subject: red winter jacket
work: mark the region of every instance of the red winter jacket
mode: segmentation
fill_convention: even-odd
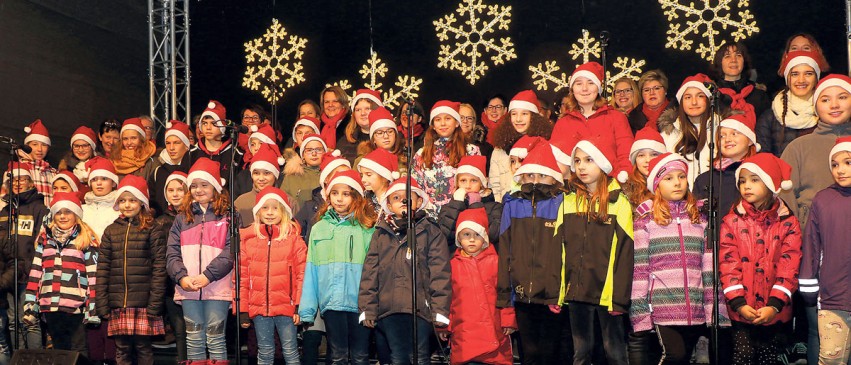
[[[251,319],[258,315],[269,316],[285,316],[292,317],[297,311],[296,307],[301,297],[307,253],[307,247],[300,235],[299,227],[295,224],[283,239],[279,239],[279,226],[259,225],[259,236],[255,230],[256,223],[239,231],[243,241],[240,248],[240,312],[247,313]],[[272,230],[271,234],[266,233],[267,226]]]
[[[725,216],[721,225],[719,257],[722,288],[730,308],[729,315],[732,320],[746,322],[736,311],[746,304],[757,310],[766,306],[773,306],[780,309],[780,313],[767,325],[788,321],[792,318],[791,297],[798,287],[799,266],[801,261],[801,229],[797,218],[791,214],[787,206],[780,198],[770,209],[760,212],[744,200]]]
[[[572,111],[557,121],[552,135],[556,136],[556,130],[562,130],[568,126],[560,126],[560,124],[571,123],[576,123],[580,124],[579,133],[585,136],[589,136],[606,132],[610,133],[615,144],[616,150],[616,161],[611,161],[614,168],[614,172],[621,171],[632,172],[632,166],[629,159],[629,154],[634,138],[627,117],[621,112],[608,105],[604,105],[595,111],[592,115],[587,118],[583,116],[581,112],[577,111]],[[574,128],[568,128],[570,131]]]
[[[452,301],[450,306],[451,360],[452,365],[473,362],[493,364],[512,364],[512,353],[510,337],[503,334],[503,328],[517,328],[514,307],[496,308],[496,292],[498,261],[498,256],[493,246],[488,246],[485,250],[475,257],[468,256],[459,249],[451,260]]]

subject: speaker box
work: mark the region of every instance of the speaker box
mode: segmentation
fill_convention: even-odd
[[[11,361],[11,365],[72,365],[85,364],[86,362],[82,358],[79,353],[75,351],[57,350],[27,350],[23,349],[15,351]]]

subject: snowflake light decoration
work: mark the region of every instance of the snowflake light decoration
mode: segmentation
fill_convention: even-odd
[[[736,42],[759,32],[755,19],[748,8],[749,0],[699,0],[703,7],[697,8],[694,2],[690,2],[686,6],[678,0],[659,0],[669,25],[665,47],[683,50],[692,50],[694,39],[687,39],[693,35],[697,37],[702,37],[695,52],[705,59],[710,60],[719,47],[723,46],[723,41],[719,44],[717,38],[721,35],[721,31],[733,30],[730,35]],[[736,10],[731,6],[735,2]],[[685,21],[685,29],[681,28]],[[713,7],[712,3],[716,3]]]
[[[512,6],[484,5],[481,0],[462,0],[455,12],[461,17],[467,18],[460,24],[454,13],[447,14],[441,19],[433,21],[438,39],[441,43],[438,55],[438,67],[459,71],[473,86],[479,78],[484,76],[489,67],[483,59],[483,52],[489,53],[491,62],[495,65],[500,65],[509,60],[517,58],[510,35],[497,40],[493,34],[498,30],[508,31],[511,18]],[[454,43],[449,43],[450,35],[454,35]],[[489,19],[483,19],[481,15],[486,15]]]
[[[260,90],[262,95],[271,103],[276,104],[282,97],[287,89],[305,81],[301,60],[308,40],[295,35],[289,35],[277,19],[273,19],[271,25],[263,36],[244,43],[247,65],[242,86],[252,90]]]
[[[569,74],[562,72],[556,61],[549,60],[527,67],[532,74],[533,84],[537,90],[548,90],[550,84],[553,84],[553,91],[556,92],[569,87]],[[591,36],[588,30],[583,29],[581,38],[571,45],[571,49],[568,53],[573,61],[581,61],[580,64],[592,61],[599,61],[602,55],[602,49],[600,43],[595,37]],[[607,89],[611,94],[615,81],[622,77],[629,77],[637,81],[647,61],[624,57],[616,57],[616,61],[611,65],[617,71],[613,76],[610,71],[606,71]]]
[[[382,98],[385,106],[391,109],[401,104],[401,99],[419,97],[418,93],[423,81],[423,79],[408,75],[399,75],[394,84],[398,89],[391,87],[383,91]],[[359,73],[364,81],[363,87],[375,90],[383,90],[383,85],[382,81],[386,76],[389,70],[386,64],[378,57],[377,53],[373,52],[368,60],[360,69]],[[345,79],[330,84],[326,84],[326,87],[335,86],[340,86],[345,92],[350,92],[353,98],[355,92],[349,80]]]

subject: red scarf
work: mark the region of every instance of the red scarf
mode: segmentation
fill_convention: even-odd
[[[424,127],[420,124],[415,124],[413,127],[413,134],[414,138],[418,137],[419,136],[424,132]],[[406,128],[400,125],[400,129],[401,133],[407,141],[408,137],[408,128]]]
[[[320,114],[320,118],[323,124],[320,134],[321,137],[330,151],[336,148],[336,143],[337,139],[336,130],[340,122],[345,118],[347,114],[345,111],[341,111],[334,117],[329,117],[324,113]]]
[[[488,130],[494,129],[498,126],[498,121],[494,121],[490,120],[486,113],[487,112],[482,112],[481,116],[481,120],[483,124]]]
[[[658,131],[658,127],[657,123],[658,119],[661,115],[666,109],[669,103],[668,99],[664,100],[662,105],[655,110],[652,110],[646,103],[642,105],[642,113],[647,117],[647,122],[645,126],[650,125],[652,129]]]

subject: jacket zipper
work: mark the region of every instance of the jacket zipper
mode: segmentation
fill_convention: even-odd
[[[684,239],[683,234],[680,217],[677,217],[676,220],[678,229],[680,245],[681,249],[681,261],[683,273],[684,287],[685,298],[687,310],[687,322],[689,326],[692,325],[692,310],[690,300],[689,290],[689,286],[687,274],[687,269],[685,255]]]
[[[204,237],[203,239],[204,232],[204,228],[206,221],[206,212],[204,212],[202,216],[201,225],[199,244],[199,258],[198,256],[199,266],[198,264],[199,275],[203,273],[202,266],[203,268],[202,257],[202,248]],[[199,295],[198,300],[202,300],[203,296],[203,288],[199,290]],[[208,209],[210,208],[212,207],[208,207]]]
[[[353,235],[350,235],[349,244],[350,245],[349,250],[349,262],[352,262],[353,260]]]
[[[128,245],[129,233],[131,225],[131,220],[128,220],[128,224],[125,236],[124,245],[124,265],[123,269],[124,289],[124,296],[123,307],[126,308],[127,306],[128,290],[127,275],[126,270],[127,272],[127,249]]]
[[[533,282],[532,278],[534,277],[534,265],[531,265],[530,270],[529,289],[528,287],[527,303],[531,304],[532,294]],[[535,219],[536,217],[536,204],[534,190],[531,195],[532,218]],[[536,253],[537,251],[537,246],[536,242],[532,242],[532,258],[534,258],[538,255]],[[537,236],[533,234],[533,237]]]
[[[270,303],[269,296],[270,279],[271,261],[271,247],[272,241],[271,232],[267,231],[268,238],[267,241],[267,258],[266,279],[266,283],[265,287],[266,293],[266,316],[268,317],[270,312],[269,307]]]

